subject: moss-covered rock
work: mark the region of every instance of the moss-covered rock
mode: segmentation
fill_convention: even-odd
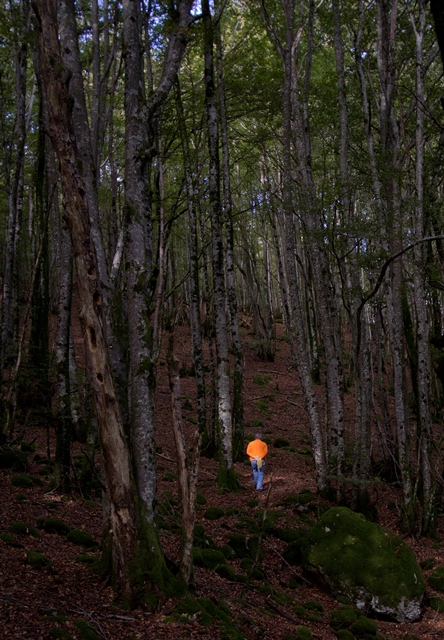
[[[296,627],[297,633],[297,637],[301,640],[311,640],[313,637],[311,630],[307,627],[303,625],[297,625]]]
[[[224,601],[214,601],[208,598],[200,598],[198,601],[187,594],[183,599],[178,602],[173,613],[173,618],[184,622],[197,620],[200,625],[208,627],[213,626],[219,627],[222,632],[222,637],[228,640],[244,640],[245,636],[237,629],[233,623],[231,611]]]
[[[27,474],[19,474],[11,478],[11,482],[12,486],[23,488],[30,488],[34,486],[42,486],[43,483],[41,479]]]
[[[304,603],[303,604],[304,608],[305,608],[310,611],[315,611],[319,613],[323,613],[324,609],[321,603],[319,603],[315,601],[308,601]]]
[[[366,638],[369,636],[376,636],[378,632],[378,627],[374,621],[364,616],[360,616],[358,620],[351,625],[350,630],[353,635],[358,638]]]
[[[193,535],[193,546],[197,547],[206,548],[211,548],[215,549],[217,546],[209,535],[206,534],[203,525],[197,523],[194,528]]]
[[[341,629],[348,628],[358,619],[358,615],[356,610],[351,607],[345,606],[331,612],[330,624],[337,632]]]
[[[38,519],[36,523],[38,528],[44,530],[46,533],[62,535],[67,535],[71,530],[69,526],[61,520],[56,518],[49,518],[43,517]]]
[[[226,559],[223,553],[216,549],[202,549],[198,547],[193,547],[192,552],[192,556],[194,564],[198,566],[214,569],[221,565],[226,565]]]
[[[430,570],[434,568],[436,564],[436,562],[435,558],[428,558],[424,560],[420,563],[420,565],[422,570],[426,571]]]
[[[428,579],[431,586],[438,591],[444,592],[444,566],[439,566],[431,573]]]
[[[444,601],[443,599],[436,596],[432,596],[429,603],[431,608],[439,613],[444,613]]]
[[[39,569],[45,568],[51,564],[51,561],[40,551],[28,551],[26,555],[26,561],[32,568]]]
[[[234,569],[230,566],[226,564],[221,564],[223,565],[218,565],[215,569],[216,573],[221,577],[225,579],[233,582],[237,581],[236,577],[236,573]]]
[[[227,544],[220,546],[220,550],[224,555],[227,560],[233,560],[236,556],[236,554],[233,548]]]
[[[260,547],[258,536],[250,536],[239,533],[231,533],[228,539],[228,544],[233,548],[238,558],[243,558],[260,559],[262,556],[262,550]]]
[[[26,525],[23,521],[11,524],[9,528],[10,533],[13,533],[17,535],[31,535],[32,537],[39,538],[41,537],[40,533],[36,527],[30,525]]]
[[[70,531],[67,535],[67,539],[72,543],[79,546],[82,546],[86,548],[91,548],[97,546],[96,542],[91,534],[87,532],[82,530],[75,529]]]
[[[256,580],[262,580],[265,578],[265,574],[263,570],[259,566],[255,565],[253,561],[249,558],[243,558],[240,563],[241,568],[248,574],[249,579]]]
[[[15,544],[15,540],[13,536],[10,534],[6,533],[2,533],[1,535],[0,533],[0,540],[1,540],[5,543],[10,545],[14,545]]]
[[[361,514],[357,514],[344,507],[337,507],[327,511],[309,531],[302,547],[302,559],[305,568],[323,578],[333,593],[346,596],[360,609],[387,616],[400,622],[417,620],[421,614],[421,606],[425,592],[425,584],[421,570],[412,550],[397,536],[386,531],[378,525],[367,521]]]
[[[82,554],[77,556],[76,556],[75,560],[78,562],[86,564],[94,565],[94,564],[99,562],[99,558],[96,556],[88,554]]]
[[[314,622],[321,622],[322,617],[319,613],[308,610],[305,606],[300,604],[295,604],[293,609],[298,618],[302,620]]]
[[[219,519],[225,515],[225,514],[224,510],[218,507],[211,507],[207,509],[206,509],[203,515],[205,519],[211,520],[215,520]]]

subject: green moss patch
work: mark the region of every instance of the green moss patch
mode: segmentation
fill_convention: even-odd
[[[420,565],[422,570],[426,571],[430,570],[434,568],[436,564],[436,562],[435,558],[428,558],[424,560],[420,563]]]
[[[196,619],[200,625],[208,627],[213,626],[217,626],[222,633],[222,637],[228,640],[244,640],[245,636],[233,623],[231,611],[224,601],[214,601],[208,598],[201,598],[197,600],[188,595],[176,605],[172,617],[182,623]]]
[[[430,599],[429,603],[431,608],[439,613],[444,613],[444,601],[443,599],[436,596],[431,596]]]
[[[42,569],[49,566],[52,562],[40,551],[28,551],[26,555],[26,563],[30,565],[33,569]]]
[[[338,631],[341,629],[348,628],[355,622],[357,621],[358,617],[357,611],[351,607],[340,607],[342,608],[332,611],[330,619],[330,624],[332,628]]]
[[[23,488],[30,488],[36,486],[42,486],[43,484],[42,479],[26,474],[19,474],[11,478],[11,482],[12,486]]]
[[[67,539],[72,543],[79,546],[82,546],[86,548],[91,548],[97,546],[96,542],[91,534],[87,532],[82,530],[75,529],[70,531],[67,535]]]
[[[7,544],[8,544],[12,545],[15,544],[15,540],[13,536],[10,534],[6,533],[2,533],[1,535],[0,533],[0,540],[1,540]]]
[[[199,566],[214,569],[221,565],[226,565],[226,560],[225,555],[220,551],[216,549],[202,549],[198,547],[193,547],[192,552],[193,561],[196,566]]]
[[[259,374],[253,377],[253,383],[260,386],[264,386],[272,380],[271,376],[267,374]]]
[[[228,538],[228,543],[234,550],[238,558],[250,558],[254,560],[262,558],[262,551],[260,547],[258,535],[250,536],[239,533],[231,533]]]
[[[308,609],[303,605],[297,603],[294,607],[294,611],[297,616],[303,620],[314,622],[321,622],[322,618],[321,614]]]
[[[301,640],[311,640],[313,637],[311,630],[307,627],[302,625],[298,625],[296,626],[297,634],[297,638]]]
[[[9,528],[9,532],[18,535],[30,535],[35,538],[39,538],[41,537],[40,533],[37,528],[33,526],[27,525],[23,522],[18,522],[12,524]]]
[[[259,566],[255,565],[253,561],[249,558],[242,558],[240,563],[240,567],[246,572],[249,579],[262,581],[266,577],[264,572]]]
[[[61,520],[56,518],[50,518],[42,517],[37,520],[37,528],[41,529],[50,534],[67,535],[71,530],[69,526]]]
[[[350,630],[353,635],[358,638],[368,638],[368,636],[376,636],[378,632],[378,628],[376,623],[372,620],[364,616],[360,616],[358,620],[351,625]]]
[[[206,510],[205,511],[203,515],[204,518],[210,520],[215,520],[219,519],[225,515],[225,511],[222,509],[218,507],[211,507]]]
[[[438,591],[444,592],[444,566],[440,566],[435,569],[430,575],[428,579],[431,586]]]

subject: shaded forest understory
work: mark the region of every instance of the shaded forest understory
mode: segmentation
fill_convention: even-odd
[[[205,638],[288,639],[302,636],[301,626],[309,628],[313,638],[336,639],[336,630],[331,624],[331,612],[341,604],[283,557],[287,545],[278,532],[302,526],[329,505],[316,495],[316,485],[303,400],[282,325],[277,326],[277,354],[274,363],[257,360],[250,336],[244,334],[245,362],[245,437],[253,435],[260,420],[263,435],[270,443],[270,454],[267,461],[265,491],[255,492],[248,462],[235,463],[242,490],[221,496],[216,486],[217,462],[203,456],[199,471],[197,527],[201,547],[213,545],[222,550],[232,535],[243,534],[248,542],[258,535],[260,552],[253,551],[250,558],[233,558],[213,569],[196,565],[194,571],[193,601],[182,602],[180,615],[176,607],[178,600],[169,599],[157,613],[150,614],[142,610],[128,611],[115,604],[112,590],[93,569],[91,561],[101,550],[75,531],[87,532],[98,544],[102,536],[102,513],[99,489],[87,499],[78,483],[84,445],[75,442],[73,453],[74,489],[70,495],[61,495],[51,485],[51,462],[54,458],[55,438],[50,416],[37,416],[34,406],[21,407],[23,421],[15,430],[23,443],[31,444],[28,469],[0,471],[0,637],[7,639],[48,640],[52,638],[146,640]],[[177,563],[179,550],[176,457],[171,422],[171,402],[166,362],[160,359],[157,393],[159,506],[159,530],[162,546],[171,563]],[[444,637],[444,616],[425,605],[422,621],[409,625],[377,620],[379,638],[431,640]],[[377,523],[398,532],[401,490],[381,480],[372,486],[372,500],[377,512]],[[439,517],[436,538],[405,539],[425,568],[426,579],[431,567],[444,564],[444,522]],[[183,375],[181,389],[184,423],[190,436],[195,428],[194,379]],[[185,327],[180,327],[175,346],[185,372],[191,365],[189,338]],[[347,428],[353,428],[352,394],[346,396]],[[54,518],[66,524],[66,530],[53,533],[47,519]],[[19,485],[24,471],[35,480],[31,487]],[[101,463],[96,459],[97,474]]]

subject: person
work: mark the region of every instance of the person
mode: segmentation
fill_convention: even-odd
[[[257,433],[254,440],[249,443],[246,450],[247,455],[249,456],[252,468],[255,487],[255,489],[260,491],[263,490],[264,470],[265,463],[264,459],[268,452],[268,447],[266,443],[262,441],[262,434]]]

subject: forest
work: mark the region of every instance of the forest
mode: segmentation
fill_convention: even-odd
[[[29,471],[30,454],[45,452],[47,491],[62,500],[95,499],[101,510],[99,569],[115,599],[129,610],[159,611],[167,600],[196,588],[196,539],[202,466],[211,464],[214,506],[233,504],[250,480],[244,464],[247,441],[273,423],[274,454],[309,456],[302,468],[314,500],[378,518],[386,504],[379,504],[381,482],[396,489],[396,519],[391,525],[409,540],[439,540],[443,509],[444,333],[444,118],[444,7],[439,0],[65,0],[4,0],[0,5],[0,297],[0,462],[2,483],[10,483],[12,473]],[[177,521],[175,548],[167,554],[160,528],[165,459],[173,464]],[[287,388],[287,412],[295,412],[293,433],[284,410],[273,418],[267,384],[274,379],[276,390]],[[302,423],[308,436],[303,449],[290,446]]]

